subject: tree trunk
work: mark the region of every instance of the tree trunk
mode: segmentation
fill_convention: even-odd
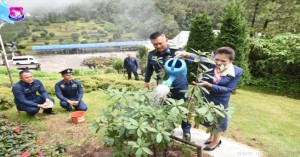
[[[254,28],[256,16],[258,11],[259,1],[257,0],[255,6],[254,7],[254,11],[251,23],[251,28]],[[250,36],[253,37],[254,36],[254,32],[252,31],[251,30]]]

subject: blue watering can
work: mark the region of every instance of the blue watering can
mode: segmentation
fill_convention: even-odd
[[[168,80],[164,81],[163,80],[163,84],[169,87],[171,86],[173,81],[177,78],[181,78],[186,77],[187,73],[187,68],[186,64],[184,60],[179,58],[170,58],[164,65],[165,72],[169,75],[169,76]]]

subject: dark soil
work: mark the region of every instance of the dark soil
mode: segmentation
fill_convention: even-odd
[[[99,145],[97,142],[91,141],[87,143],[78,148],[73,149],[68,151],[66,155],[70,156],[79,157],[107,157],[113,153],[113,152],[112,148],[107,148],[102,145]],[[192,150],[189,150],[189,155],[185,155],[182,151],[182,148],[183,146],[177,143],[170,146],[169,151],[168,149],[167,157],[197,157],[197,153]],[[162,157],[163,151],[161,151],[157,153],[156,156],[157,157]],[[209,155],[205,154],[203,154],[202,157],[210,157]],[[154,155],[153,155],[149,157],[155,157]]]

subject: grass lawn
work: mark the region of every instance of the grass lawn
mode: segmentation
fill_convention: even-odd
[[[256,148],[262,151],[264,156],[293,157],[300,156],[300,138],[299,133],[300,129],[300,125],[299,121],[300,117],[300,100],[293,99],[281,96],[276,96],[242,89],[238,89],[236,94],[232,95],[230,105],[235,108],[232,121],[227,132],[224,136],[231,138],[241,143],[243,143]],[[102,135],[93,135],[88,127],[99,114],[100,107],[104,107],[109,104],[108,97],[103,91],[95,91],[90,93],[86,93],[83,100],[88,104],[89,109],[86,115],[86,122],[76,125],[67,121],[68,117],[68,113],[57,104],[59,104],[57,98],[56,101],[55,110],[59,112],[59,114],[54,116],[50,115],[45,115],[40,113],[36,116],[39,118],[30,118],[26,116],[25,111],[18,115],[15,108],[10,109],[6,111],[0,111],[7,115],[11,121],[25,123],[29,125],[38,135],[42,142],[52,144],[59,142],[67,145],[68,148],[79,146],[86,141],[100,141]]]
[[[299,121],[300,117],[300,100],[293,99],[280,96],[276,96],[269,94],[259,93],[251,91],[239,89],[235,95],[232,95],[231,104],[235,109],[233,116],[232,122],[229,126],[228,132],[224,135],[236,140],[262,150],[265,156],[292,157],[300,156],[300,125]]]
[[[53,144],[59,142],[67,145],[67,148],[75,147],[80,145],[84,142],[92,139],[96,141],[100,141],[99,135],[93,135],[88,127],[98,115],[101,107],[105,107],[108,103],[108,99],[107,95],[103,92],[97,91],[93,91],[95,92],[85,94],[83,99],[88,106],[88,110],[85,117],[86,119],[85,123],[74,124],[68,121],[69,113],[59,106],[59,100],[55,97],[56,102],[54,110],[59,113],[56,115],[47,115],[43,114],[41,110],[36,117],[28,117],[24,111],[19,116],[15,108],[12,108],[6,111],[0,112],[8,116],[10,121],[24,123],[30,126],[30,127],[41,139],[42,143]]]

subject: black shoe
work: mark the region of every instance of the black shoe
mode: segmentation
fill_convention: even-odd
[[[203,143],[206,145],[210,144],[212,142],[208,140],[207,140]]]
[[[202,149],[205,151],[213,151],[215,148],[220,146],[222,142],[221,143],[221,139],[218,144],[213,148],[208,148],[210,147],[206,146]]]
[[[66,110],[67,112],[71,112],[72,110],[72,108],[67,108]]]
[[[34,117],[36,115],[34,114],[28,114],[27,112],[27,116],[30,117]]]
[[[189,141],[191,141],[191,134],[189,133],[183,133],[183,139]]]
[[[55,115],[58,114],[56,112],[52,110],[51,112],[44,112],[42,113]]]

